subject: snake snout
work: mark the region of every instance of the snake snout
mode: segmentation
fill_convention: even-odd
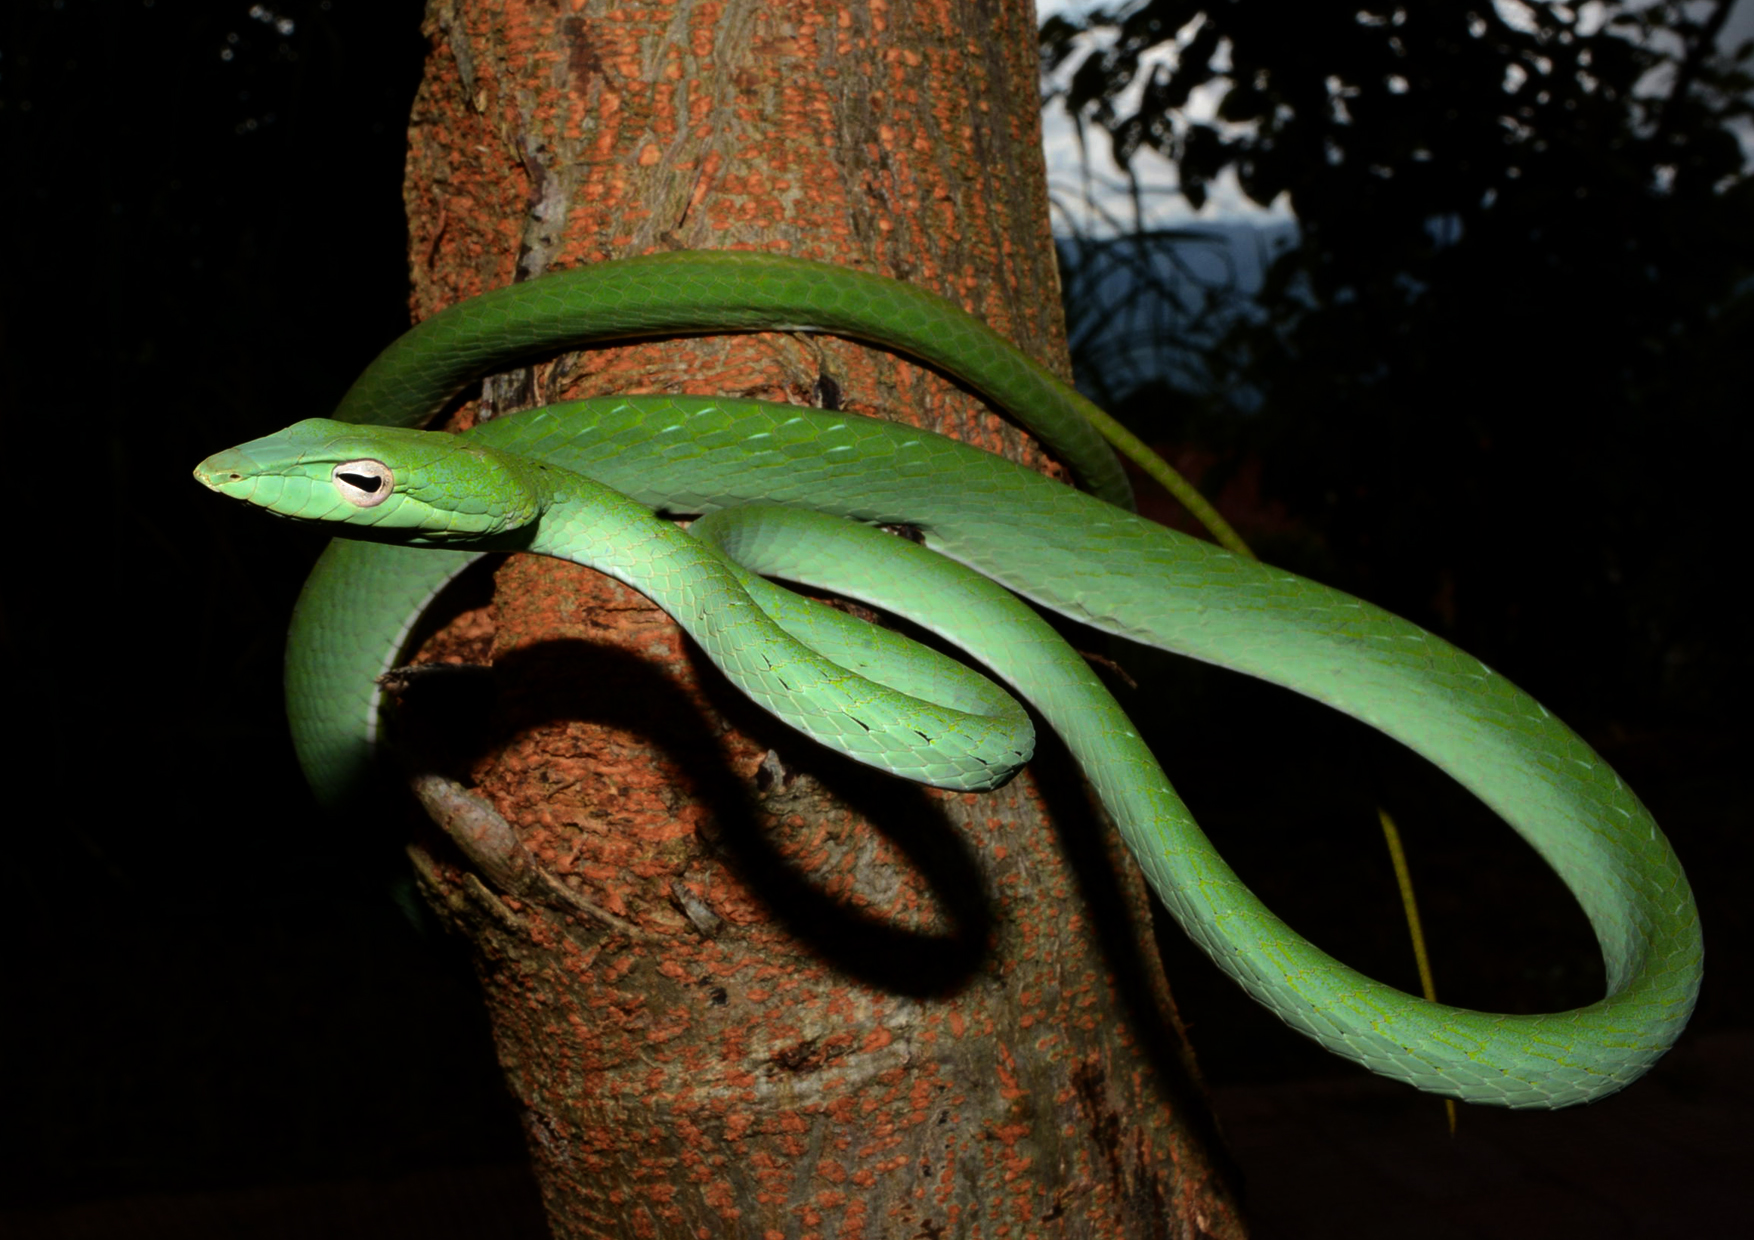
[[[261,479],[263,465],[237,447],[213,455],[202,461],[193,472],[196,480],[211,491],[236,499],[250,501],[256,493],[257,484]]]
[[[241,481],[247,472],[245,461],[237,450],[231,449],[211,456],[198,464],[193,472],[197,481],[211,490],[222,491],[224,487]]]

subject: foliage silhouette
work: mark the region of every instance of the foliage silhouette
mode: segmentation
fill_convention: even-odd
[[[1202,435],[1262,458],[1268,493],[1289,503],[1324,545],[1323,573],[1449,636],[1539,688],[1561,708],[1598,718],[1622,710],[1701,716],[1731,710],[1749,675],[1717,569],[1735,552],[1737,464],[1747,458],[1753,192],[1735,127],[1750,122],[1750,45],[1725,53],[1714,46],[1731,5],[1663,2],[1635,11],[1453,0],[1403,6],[1316,1],[1288,7],[1241,0],[1153,0],[1128,11],[1044,24],[1044,60],[1069,111],[1107,132],[1123,167],[1146,147],[1170,159],[1196,208],[1227,171],[1255,203],[1288,196],[1302,239],[1272,265],[1254,315],[1236,317],[1205,359],[1206,385],[1180,393]],[[1161,440],[1189,430],[1146,420],[1164,404],[1160,392],[1134,406],[1134,429]],[[1241,414],[1235,392],[1260,394],[1259,412]]]

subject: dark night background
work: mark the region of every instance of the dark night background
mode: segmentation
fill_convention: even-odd
[[[208,452],[327,409],[373,353],[406,326],[401,133],[424,56],[418,0],[302,0],[270,6],[212,0],[11,0],[0,8],[0,413],[14,533],[0,616],[15,741],[0,900],[8,962],[0,1011],[0,1236],[543,1235],[465,953],[404,915],[406,863],[390,833],[323,821],[302,790],[278,713],[280,643],[294,593],[321,539],[216,501],[188,478]],[[1743,776],[1749,663],[1732,585],[1744,558],[1752,340],[1749,193],[1705,108],[1680,108],[1641,133],[1616,129],[1625,110],[1533,93],[1516,174],[1466,86],[1505,72],[1481,58],[1564,54],[1409,24],[1397,69],[1351,30],[1351,7],[1309,2],[1235,45],[1267,142],[1241,152],[1111,116],[1124,142],[1164,141],[1190,178],[1240,157],[1267,196],[1281,177],[1299,211],[1304,258],[1273,269],[1256,312],[1199,358],[1196,381],[1119,402],[1136,427],[1198,467],[1270,558],[1381,602],[1480,654],[1578,727],[1655,809],[1697,885],[1709,954],[1701,1006],[1680,1048],[1635,1090],[1583,1112],[1523,1117],[1467,1109],[1451,1142],[1438,1104],[1364,1079],[1259,1014],[1172,933],[1167,963],[1265,1235],[1484,1235],[1723,1236],[1754,1201],[1728,1179],[1748,1159],[1754,1013],[1747,993],[1750,794]],[[1387,805],[1406,833],[1444,998],[1529,1011],[1592,1000],[1601,969],[1583,917],[1530,853],[1443,780],[1361,729],[1274,690],[1134,651],[1117,656],[1144,685],[1130,698],[1180,787],[1238,869],[1294,924],[1366,972],[1416,987],[1375,809]],[[1350,95],[1351,130],[1312,129],[1328,75],[1385,81],[1392,68],[1416,88]],[[1241,31],[1249,5],[1218,3],[1214,28]],[[1352,141],[1351,163],[1307,156]],[[1651,166],[1673,169],[1665,192],[1649,190]],[[1323,1175],[1331,1201],[1291,1175]]]

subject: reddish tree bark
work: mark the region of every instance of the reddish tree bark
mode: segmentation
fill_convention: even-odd
[[[499,1047],[557,1236],[1240,1236],[1241,1227],[1206,1147],[1207,1118],[1150,940],[1148,905],[1136,871],[1090,815],[1075,774],[1050,750],[1031,775],[992,795],[938,795],[849,768],[744,704],[645,600],[600,575],[550,560],[514,557],[498,573],[494,602],[445,639],[490,654],[500,687],[491,743],[471,771],[555,896],[430,842],[415,850],[430,899],[473,941]],[[756,248],[839,262],[918,283],[953,298],[1064,371],[1064,343],[1039,141],[1034,9],[969,0],[607,3],[596,0],[433,0],[427,75],[415,105],[406,185],[416,316],[498,285],[613,257],[674,248]],[[819,404],[918,423],[1051,471],[1029,438],[936,373],[842,340],[774,334],[682,340],[591,350],[488,384],[497,408],[613,391],[715,393]]]

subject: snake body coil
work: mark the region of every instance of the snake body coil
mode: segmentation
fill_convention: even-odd
[[[588,562],[630,582],[669,609],[740,688],[804,731],[879,767],[947,787],[990,787],[1028,754],[1028,724],[1003,699],[911,648],[880,649],[751,574],[774,574],[861,598],[931,628],[988,663],[1065,738],[1165,905],[1221,967],[1289,1024],[1341,1055],[1432,1092],[1511,1107],[1560,1107],[1599,1098],[1638,1078],[1678,1037],[1694,1004],[1703,959],[1697,916],[1681,865],[1644,807],[1595,753],[1539,705],[1471,656],[1365,602],[1142,520],[1122,507],[1126,489],[1087,403],[970,316],[918,289],[824,265],[757,254],[672,254],[608,263],[502,290],[442,311],[391,346],[354,386],[336,414],[211,457],[196,472],[206,485],[290,516],[338,523],[335,541],[307,582],[288,643],[287,700],[302,764],[321,800],[344,800],[368,771],[378,703],[374,680],[395,658],[419,609],[470,560],[490,549],[528,549]],[[1112,698],[1050,628],[1002,587],[1102,630],[1268,679],[1349,713],[1425,755],[1500,813],[1553,867],[1584,908],[1605,954],[1608,996],[1577,1011],[1531,1016],[1482,1013],[1428,1002],[1368,979],[1298,937],[1253,896],[1209,845]],[[520,357],[604,337],[766,328],[834,331],[923,357],[969,383],[1043,437],[1103,498],[1082,494],[966,445],[897,424],[763,402],[669,397],[608,398],[546,407],[450,436],[343,424],[418,425],[473,378]],[[903,522],[923,532],[923,549],[868,527]],[[652,513],[710,514],[685,534]],[[930,699],[924,724],[891,691]]]

